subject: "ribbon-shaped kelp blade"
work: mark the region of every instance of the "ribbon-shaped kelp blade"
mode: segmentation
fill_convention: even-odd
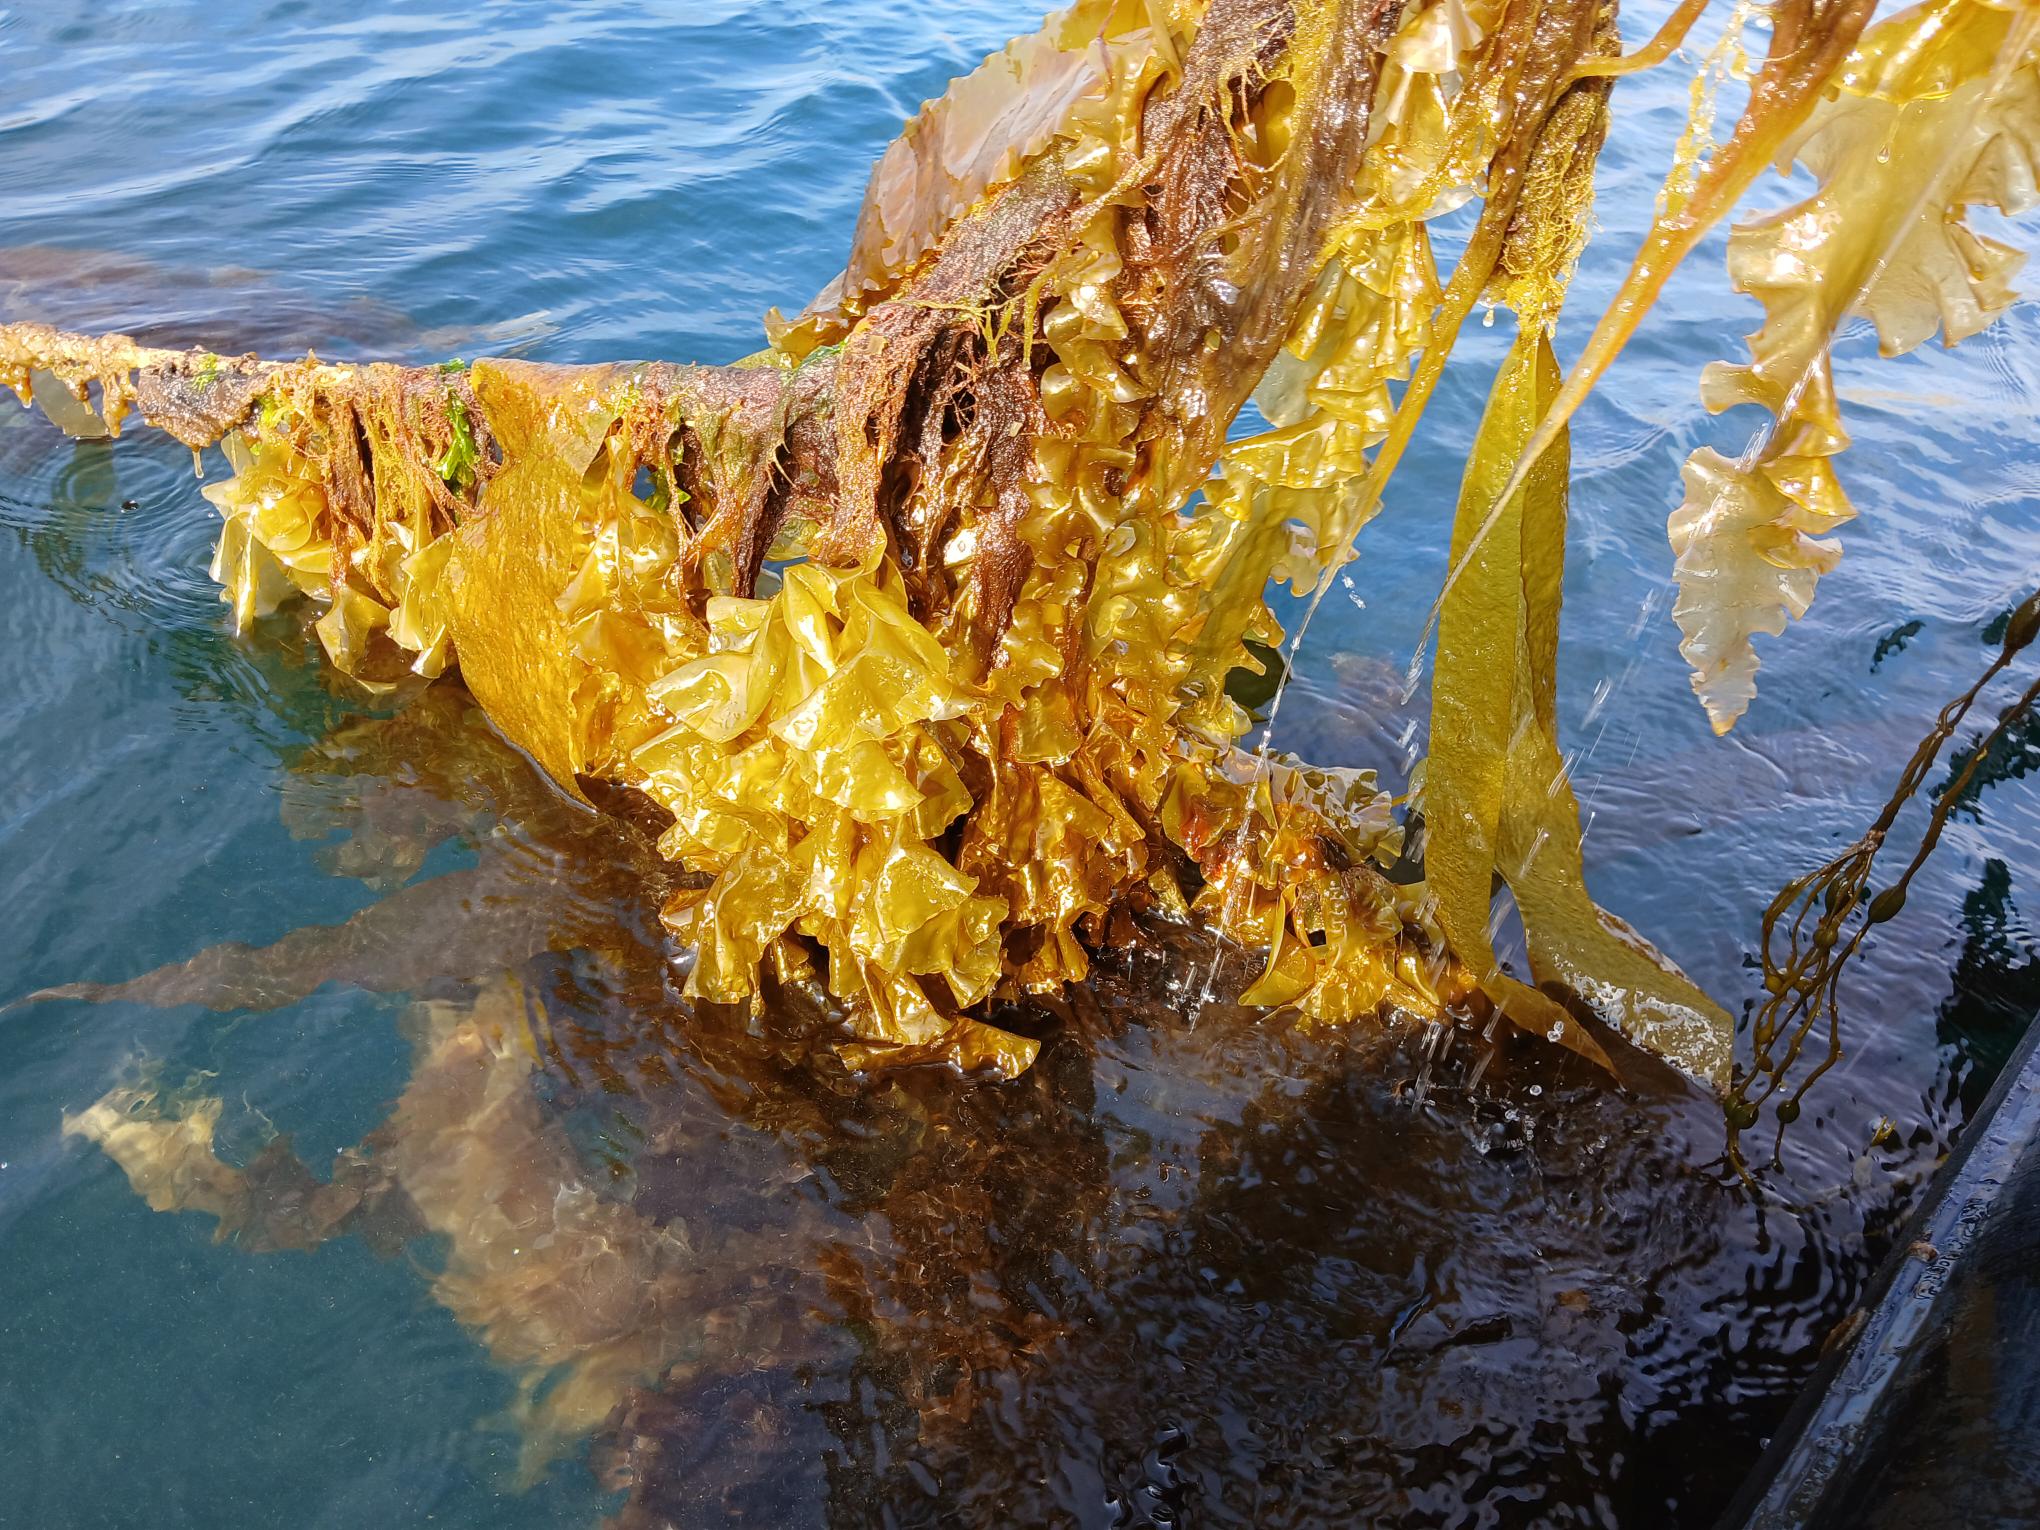
[[[1565,433],[1504,504],[1495,502],[1528,438],[1559,388],[1561,375],[1547,335],[1526,327],[1498,375],[1470,457],[1454,528],[1453,555],[1465,568],[1441,609],[1439,654],[1434,677],[1431,748],[1423,782],[1426,878],[1440,924],[1489,997],[1511,1020],[1612,1069],[1605,1051],[1557,999],[1499,970],[1490,928],[1496,874],[1507,880],[1521,913],[1535,977],[1574,990],[1636,1041],[1718,1087],[1726,1082],[1732,1025],[1725,1012],[1618,920],[1595,906],[1584,884],[1578,811],[1556,743],[1555,664],[1570,464]]]
[[[1554,467],[1527,480],[1521,513],[1521,583],[1524,607],[1513,731],[1507,761],[1499,869],[1512,890],[1525,930],[1533,974],[1540,983],[1556,983],[1585,999],[1629,1038],[1721,1090],[1728,1086],[1733,1037],[1732,1017],[1628,925],[1596,904],[1585,885],[1580,811],[1559,742],[1556,708],[1558,635],[1569,506],[1569,432],[1562,432],[1548,457]],[[1548,338],[1539,344],[1539,409],[1545,406],[1558,373]]]
[[[1431,745],[1423,786],[1426,883],[1440,926],[1485,993],[1515,1024],[1559,1043],[1613,1072],[1612,1062],[1596,1040],[1551,997],[1501,971],[1490,933],[1495,870],[1500,858],[1509,748],[1515,720],[1523,612],[1520,560],[1522,517],[1528,486],[1502,506],[1482,544],[1467,548],[1513,466],[1516,449],[1535,424],[1542,391],[1536,384],[1549,345],[1527,336],[1514,346],[1490,395],[1465,475],[1454,532],[1454,557],[1467,556],[1466,572],[1445,608],[1434,678]],[[1532,475],[1534,480],[1566,466],[1546,458]]]

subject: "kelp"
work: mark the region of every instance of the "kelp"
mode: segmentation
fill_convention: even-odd
[[[1903,354],[1940,332],[1949,347],[1981,330],[2008,306],[2023,254],[1970,228],[1966,209],[1979,203],[2016,215],[2040,200],[2040,55],[2040,17],[1966,0],[1942,0],[1914,8],[1871,29],[1836,79],[1838,90],[1777,153],[1781,174],[1797,163],[1817,177],[1821,189],[1798,204],[1735,228],[1728,249],[1734,285],[1760,298],[1767,312],[1747,366],[1712,365],[1702,378],[1702,399],[1711,411],[1754,402],[1774,417],[1761,447],[1740,463],[1702,447],[1685,464],[1686,500],[1669,521],[1679,595],[1673,609],[1696,690],[1718,734],[1731,728],[1754,696],[1757,661],[1751,640],[1805,614],[1820,575],[1834,567],[1840,548],[1823,537],[1854,516],[1832,462],[1848,445],[1831,377],[1830,339],[1852,315],[1873,323],[1883,356]]]
[[[1947,704],[1908,761],[1891,796],[1870,827],[1841,855],[1788,883],[1765,910],[1761,946],[1765,995],[1753,1019],[1753,1068],[1736,1080],[1727,1100],[1730,1162],[1748,1173],[1739,1138],[1771,1106],[1781,1146],[1784,1129],[1798,1119],[1805,1093],[1841,1059],[1841,980],[1872,930],[1903,912],[1911,882],[1939,842],[1949,819],[1968,798],[1995,746],[2032,717],[2040,703],[2040,676],[2005,705],[1981,738],[1958,755],[1949,779],[1936,788],[1918,846],[1899,876],[1880,888],[1872,889],[1871,875],[1902,811],[1919,793],[1944,748],[1962,726],[1984,691],[2040,637],[2040,591],[2035,591],[2008,614],[1999,651],[1974,683]],[[1805,1047],[1817,1031],[1825,1031],[1825,1055],[1794,1084],[1791,1078]]]
[[[797,989],[842,1018],[842,1057],[861,1067],[940,1060],[1011,1076],[1037,1047],[987,1019],[998,1002],[1079,982],[1123,913],[1198,919],[1263,953],[1248,1000],[1324,1020],[1491,1011],[1606,1063],[1574,1003],[1710,1080],[1726,1077],[1727,1016],[1588,895],[1557,719],[1555,658],[1566,510],[1566,424],[1685,256],[1771,162],[1803,162],[1828,178],[1815,198],[1731,242],[1734,275],[1771,310],[1751,368],[1710,374],[1707,402],[1762,401],[1781,423],[1762,461],[1689,465],[1696,500],[1676,518],[1683,626],[1719,723],[1746,701],[1749,635],[1803,604],[1827,551],[1813,533],[1842,514],[1825,349],[1849,311],[1869,313],[1892,349],[1969,331],[2007,300],[2011,256],[1960,226],[1960,207],[2031,201],[2031,13],[1971,0],[1935,0],[1864,35],[1870,0],[1778,0],[1742,118],[1715,149],[1705,89],[1644,249],[1565,379],[1550,336],[1581,248],[1612,82],[1669,56],[1702,7],[1692,0],[1630,56],[1604,0],[1079,0],[928,103],[875,168],[843,274],[795,319],[768,317],[768,349],[731,366],[272,362],[0,325],[0,378],[77,433],[115,432],[133,411],[194,449],[223,444],[235,476],[206,491],[224,519],[215,570],[239,627],[300,593],[324,604],[316,631],[335,667],[371,688],[456,672],[495,726],[571,798],[654,820],[662,868],[646,875],[693,1000],[750,1007]],[[1241,745],[1253,726],[1237,679],[1280,666],[1381,504],[1469,316],[1482,301],[1512,308],[1520,327],[1470,456],[1443,594],[1421,846],[1409,845],[1370,773],[1317,771]],[[1498,877],[1523,917],[1534,985],[1502,970],[1489,932]],[[1434,270],[1430,222],[1477,198],[1480,208],[1449,280]],[[1266,600],[1272,580],[1311,602],[1287,635]],[[1227,444],[1251,393],[1270,428]],[[344,973],[345,959],[283,953],[275,965]]]
[[[1556,739],[1555,650],[1566,511],[1564,437],[1507,504],[1466,569],[1442,613],[1431,746],[1422,782],[1426,880],[1451,947],[1482,974],[1482,986],[1512,1017],[1605,1064],[1599,1045],[1557,1001],[1497,968],[1490,944],[1491,886],[1496,878],[1507,884],[1521,918],[1535,978],[1591,999],[1631,1037],[1720,1087],[1728,1084],[1730,1023],[1719,1007],[1617,918],[1598,908],[1585,891],[1578,810]],[[1560,384],[1548,336],[1528,323],[1503,366],[1475,443],[1455,531],[1455,556],[1471,543],[1541,410]]]
[[[413,997],[397,1018],[412,1051],[409,1077],[385,1119],[320,1172],[263,1122],[258,1146],[242,1152],[230,1106],[208,1074],[181,1081],[151,1062],[63,1121],[64,1133],[98,1144],[152,1209],[212,1217],[217,1238],[252,1253],[303,1250],[353,1236],[383,1256],[407,1254],[431,1271],[431,1294],[517,1382],[515,1398],[497,1423],[518,1439],[520,1477],[529,1481],[606,1419],[635,1385],[739,1368],[762,1346],[783,1353],[802,1316],[793,1300],[759,1292],[796,1230],[787,1219],[747,1236],[729,1219],[646,1219],[617,1194],[602,1160],[590,1161],[560,1120],[556,1094],[584,1086],[605,1095],[673,1080],[662,1025],[681,1015],[689,1045],[761,1088],[778,1068],[833,1066],[832,1015],[807,1007],[798,991],[779,996],[764,1035],[743,1010],[657,1003],[670,969],[644,890],[675,870],[657,853],[650,827],[626,814],[597,815],[572,804],[477,718],[473,703],[451,679],[432,686],[393,717],[354,717],[289,758],[284,815],[293,833],[319,840],[372,884],[450,838],[472,844],[480,864],[395,888],[345,924],[301,929],[266,949],[228,943],[130,982],[40,995],[260,1012],[280,1008],[325,981]],[[625,1075],[619,1054],[563,1009],[588,1002],[568,977],[576,970],[606,974],[642,1021]]]
[[[1557,741],[1556,663],[1570,474],[1569,443],[1563,429],[1515,493],[1498,500],[1528,439],[1559,390],[1560,371],[1549,337],[1585,238],[1595,159],[1605,133],[1607,88],[1591,74],[1569,88],[1530,154],[1517,200],[1487,276],[1490,298],[1517,311],[1519,332],[1494,384],[1468,463],[1453,534],[1452,555],[1459,574],[1441,603],[1430,751],[1419,796],[1424,820],[1426,881],[1452,948],[1480,974],[1481,987],[1514,1020],[1541,1029],[1547,1038],[1608,1066],[1600,1045],[1550,995],[1500,970],[1492,948],[1493,888],[1497,878],[1508,887],[1523,925],[1533,977],[1561,991],[1593,997],[1629,1036],[1720,1087],[1728,1084],[1730,1023],[1725,1013],[1620,920],[1595,906],[1584,885],[1578,810]]]
[[[794,1315],[755,1291],[757,1270],[770,1265],[771,1246],[724,1228],[716,1246],[690,1241],[684,1226],[655,1225],[607,1193],[530,1086],[540,1063],[541,1002],[510,975],[500,975],[469,999],[419,1001],[403,1017],[415,1051],[410,1079],[387,1119],[364,1143],[340,1152],[328,1177],[320,1180],[276,1136],[244,1167],[222,1160],[215,1140],[225,1103],[216,1096],[167,1090],[155,1079],[120,1086],[84,1110],[64,1116],[63,1131],[101,1146],[153,1209],[211,1215],[219,1235],[255,1252],[308,1248],[350,1233],[389,1253],[423,1238],[436,1241],[432,1294],[518,1382],[502,1421],[519,1436],[519,1477],[526,1483],[606,1419],[631,1387],[690,1366],[729,1368],[768,1330],[776,1336]]]
[[[319,633],[336,666],[373,684],[454,665],[497,727],[574,795],[599,782],[645,797],[671,817],[660,846],[690,877],[665,903],[666,924],[693,954],[687,991],[716,1002],[755,1000],[762,973],[821,984],[846,1008],[860,1062],[947,1056],[1017,1072],[1034,1048],[972,1017],[1000,988],[1049,992],[1084,974],[1107,915],[1120,903],[1176,909],[1246,883],[1286,999],[1331,1018],[1397,1006],[1435,1016],[1457,992],[1450,968],[1368,860],[1395,857],[1384,801],[1361,777],[1328,791],[1297,774],[1258,780],[1231,757],[1243,714],[1185,726],[1186,627],[1201,583],[1175,550],[1194,534],[1177,515],[1315,275],[1304,260],[1342,212],[1366,145],[1378,8],[1237,1],[1188,17],[1145,7],[1083,6],[1049,29],[1061,47],[1106,55],[1099,89],[1080,94],[1045,147],[1021,164],[966,150],[965,116],[987,111],[1027,140],[1057,115],[1021,106],[1036,79],[1069,81],[1039,41],[938,106],[875,178],[870,214],[887,232],[832,319],[818,309],[748,365],[561,369],[492,360],[449,371],[179,356],[17,327],[0,339],[0,366],[25,394],[39,373],[100,392],[109,429],[129,402],[194,446],[233,430],[238,476],[213,494],[227,522],[219,565],[240,620],[309,585],[329,602]],[[1226,875],[1219,861],[1243,837],[1279,853],[1282,872]],[[922,199],[887,200],[924,169]]]
[[[1312,1249],[1324,1219],[1251,1190],[1244,1168],[1313,1160],[1344,1140],[1335,1206],[1357,1196],[1384,1248],[1402,1236],[1382,1166],[1463,1200],[1536,1218],[1521,1245],[1560,1249],[1560,1268],[1599,1269],[1591,1237],[1490,1145],[1535,1139],[1599,1193],[1650,1205],[1704,1128],[1708,1096],[1658,1066],[1633,1077],[1651,1109],[1599,1086],[1550,1049],[1488,1047],[1469,1034],[1271,1026],[1230,1000],[1253,967],[1237,953],[1195,1025],[1169,997],[1171,975],[1210,957],[1208,934],[1157,922],[1153,941],[1103,951],[1086,985],[999,1012],[1000,1023],[1046,1038],[1042,1060],[1012,1086],[970,1089],[933,1070],[858,1077],[829,1048],[830,1023],[796,990],[777,990],[765,1011],[672,1002],[664,953],[636,937],[627,889],[637,833],[626,821],[572,811],[493,736],[430,706],[346,726],[290,764],[294,827],[462,824],[475,809],[548,839],[574,821],[595,825],[613,853],[607,882],[595,840],[558,842],[558,862],[582,868],[581,898],[609,892],[615,929],[562,926],[562,952],[355,1018],[379,1053],[392,1018],[411,1058],[398,1099],[362,1138],[333,1153],[274,1134],[295,1112],[286,1095],[165,1065],[72,1112],[80,1140],[100,1142],[141,1192],[247,1255],[354,1239],[416,1268],[419,1287],[506,1376],[504,1413],[478,1425],[508,1431],[525,1479],[592,1436],[603,1487],[627,1494],[618,1524],[657,1524],[675,1498],[812,1468],[814,1438],[933,1464],[972,1457],[1025,1406],[1030,1439],[1052,1439],[1039,1391],[1142,1418],[1140,1398],[1175,1361],[1153,1343],[1152,1315],[1179,1307],[1175,1285],[1264,1274],[1285,1223]],[[1521,1322],[1550,1310],[1551,1296],[1502,1280],[1412,1333],[1376,1324],[1367,1339],[1452,1399],[1450,1331],[1492,1312],[1492,1289],[1515,1291]],[[1469,1093],[1477,1065],[1538,1117],[1505,1127]],[[748,1441],[746,1397],[783,1399],[786,1435]],[[1594,1301],[1618,1354],[1631,1288],[1618,1280]],[[1395,1283],[1397,1266],[1365,1260],[1346,1311]],[[1586,1111],[1639,1153],[1593,1149],[1608,1133],[1543,1132]],[[1388,1100],[1413,1086],[1432,1090],[1418,1140]],[[1151,1163],[1191,1193],[1155,1204]],[[1483,1257],[1505,1275],[1517,1251],[1488,1242]],[[455,930],[441,929],[448,961],[464,961]],[[1214,1368],[1232,1364],[1220,1345],[1198,1346]]]

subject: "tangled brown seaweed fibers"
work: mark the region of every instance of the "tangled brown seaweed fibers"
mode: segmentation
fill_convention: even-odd
[[[857,1064],[941,1059],[1015,1073],[1035,1049],[979,1018],[997,994],[1053,992],[1082,977],[1117,908],[1199,916],[1268,953],[1251,999],[1327,1019],[1481,1004],[1602,1062],[1603,1050],[1555,994],[1587,1000],[1636,1040],[1725,1083],[1728,1017],[1587,896],[1552,702],[1568,420],[1682,259],[1774,158],[1790,158],[1850,100],[1945,111],[1925,182],[1822,201],[1812,247],[1850,274],[1793,333],[1794,378],[1766,376],[1764,399],[1800,400],[1848,312],[1898,313],[1916,343],[1915,303],[1889,300],[1914,228],[1979,200],[2017,211],[2035,71],[2031,13],[1987,0],[1933,0],[1863,36],[1870,0],[1779,0],[1741,122],[1710,156],[1697,118],[1649,240],[1571,377],[1560,385],[1548,336],[1582,243],[1611,79],[1667,56],[1700,9],[1687,4],[1627,59],[1605,0],[1081,0],[931,103],[878,164],[843,275],[795,320],[771,316],[769,349],[733,366],[345,365],[159,351],[27,325],[0,327],[0,378],[77,429],[116,431],[132,409],[197,450],[223,441],[237,476],[208,492],[226,520],[215,568],[241,623],[299,589],[326,603],[318,631],[335,665],[371,685],[454,666],[495,724],[571,795],[647,801],[664,816],[665,925],[693,954],[687,992],[710,1002],[755,1002],[764,984],[825,989],[849,1026]],[[1314,772],[1240,751],[1250,720],[1226,684],[1283,637],[1264,597],[1271,579],[1319,596],[1378,506],[1468,315],[1482,296],[1516,309],[1521,331],[1469,466],[1441,615],[1434,752],[1423,790],[1426,881],[1391,885],[1402,833],[1365,773]],[[1502,971],[1485,934],[1498,877],[1525,912],[1535,989]],[[1477,195],[1482,212],[1451,280],[1438,284],[1426,224]],[[1993,256],[1982,293],[1944,324],[1951,340],[2003,305],[2005,263]],[[1254,388],[1273,428],[1227,448],[1226,433]],[[1721,519],[1721,495],[1682,532],[1681,567]]]

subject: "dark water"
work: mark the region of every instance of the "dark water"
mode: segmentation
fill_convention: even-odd
[[[0,1013],[0,1525],[1007,1524],[1703,1524],[1728,1495],[2040,993],[2029,922],[2040,839],[2030,739],[1968,811],[1848,991],[1849,1058],[1814,1094],[1760,1205],[1723,1178],[1719,1110],[1675,1075],[1631,1057],[1622,1091],[1557,1054],[1368,1028],[1298,1034],[1222,1008],[1186,1024],[1182,952],[1126,955],[1065,1004],[1008,1018],[1048,1039],[1033,1073],[996,1089],[929,1075],[860,1082],[814,1054],[796,1008],[763,1025],[677,1007],[640,891],[659,874],[629,830],[569,814],[442,689],[398,715],[330,685],[288,617],[236,641],[205,575],[213,526],[182,451],[157,440],[73,445],[0,403],[0,861],[8,918],[0,993],[131,976],[206,948],[373,913],[262,977],[317,990],[271,1011],[60,1003]],[[1032,17],[1021,4],[481,4],[428,20],[414,6],[212,3],[0,7],[0,313],[276,353],[726,359],[756,348],[762,308],[800,303],[840,262],[865,168],[906,111]],[[1595,888],[1734,1008],[1749,999],[1756,917],[1778,882],[1854,837],[1930,717],[1989,657],[1984,633],[2040,565],[2040,310],[2023,304],[1983,338],[1882,367],[1852,334],[1839,378],[1856,442],[1842,469],[1863,513],[1809,620],[1766,649],[1760,701],[1731,742],[1710,739],[1675,652],[1662,525],[1693,444],[1740,448],[1752,424],[1700,413],[1693,376],[1756,321],[1719,278],[1719,244],[1697,260],[1581,424],[1565,662]],[[1282,743],[1317,761],[1403,770],[1415,745],[1397,683],[1442,568],[1446,510],[1502,332],[1473,334],[1342,600],[1328,601],[1283,714]],[[217,1101],[219,1157],[242,1169],[224,1243],[211,1216],[152,1212],[112,1162],[59,1124],[122,1086],[182,1110]],[[1579,309],[1610,289],[1685,106],[1681,78],[1624,83]]]

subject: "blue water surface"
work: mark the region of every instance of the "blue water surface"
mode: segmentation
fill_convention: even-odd
[[[487,355],[729,361],[762,343],[760,317],[802,303],[840,267],[869,162],[923,99],[1036,14],[1023,0],[485,0],[452,8],[310,0],[0,4],[0,319],[46,318],[170,343],[433,361]],[[381,1258],[355,1239],[252,1257],[211,1240],[211,1221],[152,1212],[98,1151],[60,1135],[60,1117],[139,1077],[211,1079],[229,1104],[221,1150],[244,1160],[273,1130],[316,1166],[372,1130],[404,1087],[403,999],[334,985],[271,1015],[49,1003],[0,1013],[0,1526],[586,1525],[619,1510],[629,1485],[573,1459],[521,1487],[509,1378],[429,1292],[429,1251]],[[1879,364],[1867,335],[1842,342],[1838,380],[1855,443],[1842,468],[1861,514],[1840,567],[1784,640],[1765,643],[1760,695],[1744,725],[1714,740],[1676,654],[1664,523],[1694,445],[1739,450],[1756,421],[1699,407],[1699,366],[1737,353],[1757,309],[1727,290],[1717,236],[1675,284],[1576,430],[1563,722],[1589,811],[1589,874],[1599,895],[1739,1009],[1754,991],[1750,964],[1761,908],[1784,879],[1852,839],[1873,814],[1935,710],[1982,669],[1988,628],[2040,569],[2040,307],[2026,302],[1962,349]],[[277,809],[293,752],[374,703],[324,684],[289,642],[236,637],[206,575],[216,517],[198,496],[188,453],[134,432],[117,445],[62,441],[43,421],[0,401],[0,1002],[54,983],[123,979],[227,939],[262,944],[303,923],[341,920],[378,893],[295,839]],[[1874,944],[1852,989],[1850,1055],[1811,1100],[1785,1173],[1805,1215],[1800,1286],[1754,1231],[1708,1242],[1724,1291],[1744,1293],[1675,1337],[1608,1350],[1608,1431],[1544,1441],[1615,1485],[1544,1503],[1441,1422],[1433,1446],[1397,1445],[1404,1486],[1337,1502],[1411,1523],[1672,1522],[1640,1519],[1622,1451],[1671,1450],[1699,1399],[1758,1397],[1720,1469],[1731,1481],[1799,1362],[1769,1370],[1710,1333],[1762,1328],[1762,1302],[1798,1302],[1803,1358],[1971,1102],[1995,1026],[2036,993],[2023,908],[2040,873],[2040,795],[2013,778],[1958,817],[1902,916]],[[1159,1522],[1168,1495],[1191,1481],[1216,1521],[1254,1518],[1237,1484],[1278,1461],[1296,1482],[1337,1479],[1352,1441],[1433,1438],[1397,1422],[1398,1359],[1357,1372],[1336,1314],[1352,1313],[1358,1260],[1329,1245],[1294,1285],[1205,1291],[1192,1277],[1217,1255],[1169,1245],[1187,1284],[1163,1302],[1143,1345],[1197,1329],[1199,1303],[1263,1304],[1225,1375],[1245,1374],[1273,1331],[1315,1335],[1293,1363],[1325,1366],[1320,1410],[1290,1435],[1256,1423],[1296,1405],[1244,1391],[1215,1413],[1189,1385],[1137,1440],[1072,1403],[1055,1471],[1010,1438],[912,1513],[855,1485],[904,1472],[796,1412],[790,1454],[820,1474],[784,1496],[749,1499],[755,1522]],[[1372,765],[1399,781],[1421,747],[1421,701],[1399,694],[1441,575],[1459,464],[1508,330],[1471,330],[1381,517],[1305,644],[1276,742],[1323,764]],[[1127,1077],[1167,1074],[1156,1054],[1109,1047],[1100,1055],[1101,1160],[1128,1197],[1168,1199],[1169,1164],[1222,1181],[1236,1172],[1206,1148],[1253,1113]],[[1678,70],[1623,84],[1603,166],[1597,239],[1575,287],[1575,313],[1595,310],[1633,249],[1685,111]],[[1426,1175],[1389,1134],[1370,1151],[1402,1177],[1396,1226],[1477,1225],[1412,1188]],[[1330,1226],[1366,1218],[1366,1163],[1349,1200],[1270,1176],[1256,1192]],[[1395,1280],[1450,1305],[1420,1247],[1379,1290],[1382,1333],[1422,1331],[1421,1306],[1398,1316]],[[1565,1345],[1555,1329],[1478,1384],[1501,1389]],[[840,1411],[864,1395],[824,1359],[803,1374]],[[850,1229],[861,1203],[830,1181],[799,1192]],[[718,1523],[736,1498],[667,1506],[670,1522]],[[1640,6],[1625,30],[1641,37],[1662,7]],[[1673,1352],[1671,1382],[1635,1358]]]

